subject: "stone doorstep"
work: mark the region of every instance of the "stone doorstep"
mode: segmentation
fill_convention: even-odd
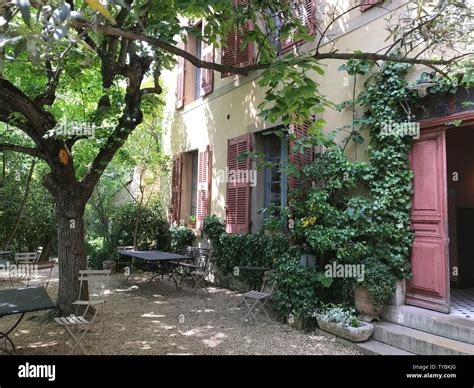
[[[387,306],[382,313],[383,320],[388,322],[429,333],[447,338],[474,345],[474,320],[461,317],[420,308],[413,306],[404,305],[402,306]]]
[[[333,339],[338,343],[351,348],[359,352],[364,355],[414,355],[414,354],[398,348],[388,345],[376,340],[370,339],[364,342],[355,343],[318,328],[315,328],[313,333],[317,335],[325,336],[325,337]]]
[[[425,355],[474,355],[474,345],[418,330],[388,322],[381,322],[379,323],[374,323],[374,333],[372,338],[381,342],[416,354]]]

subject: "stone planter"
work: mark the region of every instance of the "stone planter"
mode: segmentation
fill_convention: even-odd
[[[379,317],[383,309],[383,306],[376,306],[374,302],[372,297],[366,288],[362,287],[356,287],[354,293],[354,300],[356,309],[361,315],[359,318],[363,321],[369,322],[375,319],[380,320]]]
[[[330,322],[320,317],[317,317],[317,321],[319,326],[322,330],[327,331],[334,334],[338,336],[349,340],[353,342],[360,342],[367,341],[371,336],[373,332],[374,328],[370,323],[361,322],[359,327],[344,326],[342,323]]]

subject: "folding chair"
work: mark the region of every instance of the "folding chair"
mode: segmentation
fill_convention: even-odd
[[[192,270],[189,274],[193,282],[193,286],[192,287],[194,290],[196,292],[202,282],[204,284],[204,288],[208,294],[209,292],[206,286],[206,278],[209,274],[210,270],[209,265],[209,253],[210,249],[206,248],[200,248],[196,248],[195,263],[196,269]]]
[[[269,320],[270,318],[265,306],[273,292],[275,284],[275,279],[274,281],[273,274],[277,271],[275,270],[264,271],[263,283],[262,286],[261,291],[252,290],[242,294],[243,300],[248,309],[244,319],[245,321],[249,316],[254,319],[255,323],[258,323],[257,317],[254,313],[254,310],[257,305],[261,305],[263,311]],[[269,292],[265,292],[268,286],[270,286]]]
[[[46,263],[31,264],[27,264],[27,266],[32,268],[28,268],[28,275],[26,279],[21,282],[27,287],[33,287],[38,286],[43,287],[47,289],[51,279],[52,272],[54,268],[54,262],[44,262]],[[38,274],[38,271],[45,271],[45,274],[42,275]]]
[[[37,263],[41,255],[42,247],[40,247],[34,252],[21,252],[15,254],[15,263],[17,267],[17,273],[18,275],[16,280],[20,281],[24,281],[26,279],[31,277],[31,269],[33,268],[33,264]],[[10,271],[9,276],[11,287],[14,287],[14,277]],[[20,272],[24,272],[20,274]]]
[[[101,278],[107,277],[111,274],[111,270],[83,270],[79,272],[79,278],[80,284],[78,300],[73,303],[78,311],[81,307],[85,307],[85,311],[80,315],[76,315],[72,314],[68,317],[63,317],[55,318],[56,322],[64,327],[74,341],[70,354],[71,354],[79,347],[85,355],[86,353],[81,343],[86,334],[90,329],[96,318],[98,313],[99,307],[103,308],[105,300],[93,299],[89,296],[89,300],[82,300],[81,297],[82,289],[85,282],[91,287],[91,284]],[[89,320],[85,318],[89,308],[95,306],[93,315]],[[81,331],[78,335],[74,335],[72,328],[77,327]],[[89,292],[92,292],[92,287],[89,288]]]

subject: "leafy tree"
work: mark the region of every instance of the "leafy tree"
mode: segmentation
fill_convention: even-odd
[[[213,0],[112,0],[105,7],[98,0],[4,1],[0,2],[1,13],[0,34],[1,63],[0,92],[0,121],[7,123],[24,134],[20,142],[0,144],[0,150],[21,152],[45,161],[50,170],[44,177],[43,183],[54,199],[58,229],[59,281],[58,306],[65,312],[71,311],[71,304],[78,292],[77,273],[86,266],[83,218],[85,207],[105,169],[133,131],[143,120],[146,103],[150,97],[162,91],[159,81],[162,69],[171,69],[175,62],[174,56],[181,56],[196,66],[226,73],[245,75],[252,71],[263,70],[260,85],[268,89],[261,113],[270,121],[300,122],[310,115],[321,112],[327,104],[318,91],[318,84],[311,79],[311,72],[324,73],[318,61],[325,59],[361,59],[423,64],[442,71],[442,67],[455,63],[458,55],[442,50],[445,46],[455,48],[455,43],[469,44],[472,15],[470,7],[462,2],[440,0],[436,6],[419,0],[410,2],[411,11],[402,29],[387,24],[394,43],[385,52],[367,53],[321,48],[330,28],[347,13],[336,7],[325,16],[324,28],[319,27],[315,52],[278,56],[268,37],[277,34],[280,38],[291,37],[296,40],[314,40],[295,12],[290,2],[283,0],[251,0],[247,1]],[[203,61],[178,47],[176,37],[190,28],[180,22],[180,16],[206,19],[202,39],[217,46],[226,33],[252,20],[254,29],[247,34],[246,41],[256,43],[259,55],[255,64],[240,68]],[[64,119],[93,123],[98,127],[94,138],[77,135],[58,134],[57,124]],[[324,121],[314,123],[311,132],[319,137],[318,142],[322,144]],[[144,81],[148,76],[154,80],[153,86],[144,86]],[[415,49],[420,44],[426,47],[421,55]],[[284,22],[275,23],[276,18]]]

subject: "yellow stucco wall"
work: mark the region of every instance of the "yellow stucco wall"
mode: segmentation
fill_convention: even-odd
[[[239,136],[275,126],[262,120],[258,116],[257,107],[264,97],[264,91],[256,85],[257,74],[252,74],[247,77],[234,76],[223,78],[216,72],[214,76],[214,91],[207,96],[194,101],[178,111],[174,108],[175,96],[175,72],[166,72],[163,78],[168,91],[165,122],[164,149],[169,155],[195,150],[211,144],[212,151],[211,213],[224,218],[225,194],[226,187],[224,183],[217,184],[216,178],[218,171],[226,169],[227,157],[227,140]],[[324,45],[322,51],[336,48],[341,52],[350,52],[356,50],[374,52],[387,45],[385,28],[386,24],[385,18],[389,12],[401,12],[405,10],[404,1],[395,1],[387,3],[387,9],[374,8],[366,12],[354,11],[337,22],[331,32],[336,38]],[[353,79],[345,73],[337,70],[343,61],[327,60],[323,62],[327,73],[323,77],[315,74],[314,78],[320,85],[320,90],[330,101],[337,103],[351,98],[353,89]],[[338,112],[329,108],[322,116],[328,124],[326,130],[330,130],[343,126],[351,121],[352,115],[351,111]],[[363,145],[350,144],[346,150],[348,157],[355,159],[366,159],[367,140]],[[170,195],[169,175],[162,178],[161,195],[167,209]],[[319,11],[329,9],[328,3],[336,3],[332,0],[319,3]],[[356,90],[361,90],[365,79],[358,76]],[[340,5],[348,7],[353,1],[339,1]],[[314,44],[305,44],[305,50],[314,50]],[[220,52],[216,49],[216,60],[220,62]],[[348,135],[341,132],[339,140]]]

